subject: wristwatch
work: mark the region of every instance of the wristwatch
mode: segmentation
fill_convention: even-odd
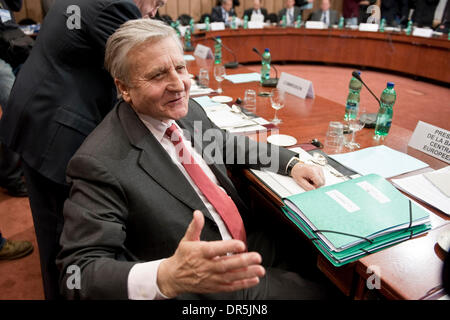
[[[295,165],[299,163],[301,164],[305,164],[304,162],[300,160],[301,159],[297,157],[293,157],[289,162],[286,169],[286,174],[289,176],[291,176],[291,172]]]

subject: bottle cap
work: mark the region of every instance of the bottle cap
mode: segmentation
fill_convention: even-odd
[[[356,73],[359,75],[361,75],[361,71],[357,70],[356,69]]]
[[[269,52],[270,51],[269,48],[265,48],[265,52]]]
[[[391,89],[392,88],[393,88],[395,84],[392,82],[387,82],[387,87]]]

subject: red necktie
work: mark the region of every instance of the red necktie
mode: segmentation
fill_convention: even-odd
[[[174,123],[166,130],[166,134],[177,148],[177,156],[189,175],[200,190],[220,215],[232,237],[246,242],[246,235],[242,219],[235,204],[231,198],[209,178],[187,149],[182,140],[182,137],[178,129]],[[181,145],[177,147],[178,143]]]

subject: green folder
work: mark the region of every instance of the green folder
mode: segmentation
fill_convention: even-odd
[[[357,259],[361,257],[424,232],[430,228],[428,211],[412,202],[382,177],[373,174],[284,198],[283,210],[286,216],[298,226],[314,243],[319,250],[335,265],[341,265]]]

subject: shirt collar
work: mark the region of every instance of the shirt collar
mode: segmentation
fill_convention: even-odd
[[[137,113],[138,116],[144,124],[151,132],[158,141],[161,142],[164,137],[166,131],[172,124],[177,123],[173,120],[171,120],[167,123],[157,119],[155,119],[147,115],[139,113]]]

